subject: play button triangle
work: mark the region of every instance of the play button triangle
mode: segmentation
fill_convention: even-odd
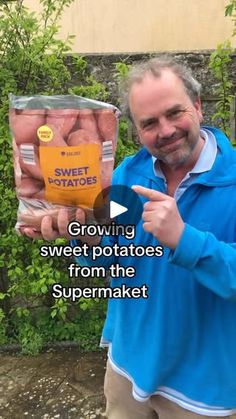
[[[116,202],[111,200],[110,203],[110,217],[111,219],[128,211],[128,208],[125,207],[121,205]]]
[[[93,216],[98,224],[105,224],[110,223],[111,219],[117,223],[121,225],[135,225],[139,222],[142,217],[143,208],[143,204],[138,194],[129,187],[123,185],[117,184],[107,188],[104,188],[101,192],[97,197],[94,203],[93,210]],[[88,211],[88,220],[91,215]],[[104,204],[101,207],[101,202]]]

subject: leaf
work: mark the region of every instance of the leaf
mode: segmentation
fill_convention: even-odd
[[[234,5],[233,3],[228,5],[225,7],[225,16],[232,16],[232,14],[234,9]]]

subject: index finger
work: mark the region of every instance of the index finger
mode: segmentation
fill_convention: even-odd
[[[139,194],[147,198],[152,201],[163,201],[169,198],[169,196],[165,194],[158,191],[153,190],[139,185],[133,185],[131,188],[138,194]]]

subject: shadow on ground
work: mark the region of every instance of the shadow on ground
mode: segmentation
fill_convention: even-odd
[[[56,351],[52,350],[34,357],[30,356],[0,354],[0,419],[21,419],[25,418],[46,419],[60,418],[61,419],[95,419],[104,418],[104,407],[103,384],[106,360],[106,351],[81,354],[77,348]]]

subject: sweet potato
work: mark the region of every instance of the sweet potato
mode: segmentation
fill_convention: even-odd
[[[114,164],[114,160],[109,160],[111,161],[102,161],[101,164],[101,185],[102,189],[104,189],[111,186],[111,181],[113,170]]]
[[[22,176],[20,184],[21,185],[17,187],[16,190],[18,197],[27,198],[35,198],[35,194],[37,196],[44,188],[44,183],[38,180],[31,178],[27,176]]]
[[[22,227],[32,227],[39,231],[40,231],[41,226],[42,218],[47,215],[51,216],[53,220],[53,225],[54,229],[58,229],[57,221],[58,209],[51,210],[47,210],[47,212],[44,211],[46,210],[36,210],[36,209],[31,212],[21,212],[18,216],[18,221]]]
[[[67,146],[66,142],[64,140],[62,135],[60,131],[55,125],[51,124],[48,123],[47,126],[48,127],[50,128],[53,134],[51,139],[49,140],[51,141],[44,141],[40,139],[40,146],[48,147],[59,146]],[[42,128],[41,133],[42,136],[42,131],[46,129]],[[39,139],[40,137],[40,130],[39,132]]]
[[[15,140],[13,138],[13,157],[14,171],[14,175],[16,187],[19,187],[21,183],[22,171],[20,167],[19,160],[19,149],[17,145],[16,144]]]
[[[91,134],[97,139],[99,139],[99,134],[96,119],[94,113],[91,109],[81,109],[79,113],[78,120],[80,130],[81,129],[83,129],[87,131]]]
[[[65,140],[67,139],[69,134],[72,130],[75,124],[76,124],[77,118],[79,114],[79,110],[75,109],[49,109],[48,111],[47,109],[46,121],[46,125],[52,125],[56,127],[61,135],[64,139]]]
[[[46,200],[45,192],[45,188],[44,187],[41,189],[32,196],[32,199],[36,199],[41,201],[42,200]]]
[[[57,230],[58,228],[57,220],[58,218],[58,212],[62,207],[57,206],[59,207],[55,207],[39,209],[23,210],[18,214],[18,220],[19,226],[23,227],[32,227],[39,231],[40,231],[41,225],[41,224],[43,217],[48,216],[52,217],[53,228]],[[75,217],[75,213],[76,209],[74,208],[68,208],[69,217],[69,221],[71,221],[76,218]],[[37,199],[34,204],[37,205]],[[33,200],[32,203],[34,202]]]
[[[115,150],[116,141],[117,127],[117,119],[112,109],[100,109],[96,111],[96,118],[100,136],[102,138],[103,142],[111,140],[112,141],[113,149],[113,153]]]
[[[10,127],[14,138],[17,145],[25,143],[29,143],[40,144],[37,136],[37,130],[40,126],[45,124],[45,109],[26,109],[22,110],[14,109],[10,109],[9,118]]]
[[[84,129],[78,129],[78,130],[71,133],[67,141],[68,146],[76,146],[81,144],[85,144],[94,143],[101,144],[101,142],[98,137],[95,137],[94,134]]]

